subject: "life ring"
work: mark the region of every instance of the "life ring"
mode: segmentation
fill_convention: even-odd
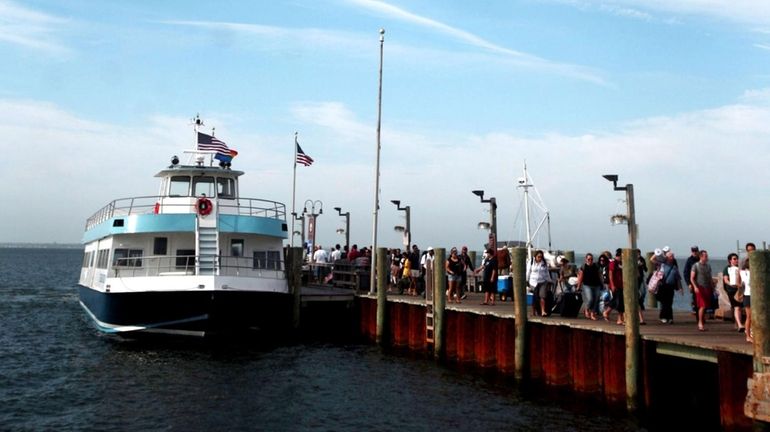
[[[198,198],[196,205],[197,213],[202,216],[207,216],[212,212],[213,206],[210,200],[206,197]]]

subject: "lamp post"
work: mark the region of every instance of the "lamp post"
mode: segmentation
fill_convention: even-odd
[[[392,203],[397,206],[397,211],[405,211],[406,222],[404,230],[406,241],[405,247],[408,252],[411,243],[411,239],[410,216],[410,206],[400,207],[401,200],[391,200]]]
[[[334,208],[338,213],[340,216],[344,216],[346,218],[345,237],[346,250],[350,251],[349,250],[349,246],[350,246],[349,242],[350,222],[350,213],[349,211],[344,213],[341,212],[341,207],[334,207]]]
[[[312,249],[316,244],[315,240],[316,232],[317,232],[316,225],[316,221],[317,217],[323,213],[323,203],[319,200],[314,201],[309,199],[305,201],[303,212],[303,216],[309,218],[308,223],[307,236],[310,243],[311,250],[310,253],[313,253]],[[316,213],[316,205],[318,205],[318,210]],[[310,207],[310,211],[308,211],[308,207]]]
[[[624,250],[622,254],[623,266],[622,270],[625,329],[626,347],[625,351],[626,381],[626,403],[628,411],[633,413],[637,411],[639,402],[639,386],[641,379],[639,366],[641,354],[641,340],[639,328],[638,258],[636,252],[637,248],[633,185],[629,184],[621,187],[617,185],[619,175],[602,175],[607,180],[613,183],[614,191],[626,191],[627,210],[626,221],[628,225],[628,232],[630,249]],[[614,215],[611,219],[614,224],[622,223],[623,215]]]
[[[472,193],[480,198],[481,203],[490,203],[490,227],[489,225],[491,239],[488,246],[496,250],[497,234],[496,211],[497,206],[495,197],[492,197],[485,200],[484,197],[484,190],[473,190]]]

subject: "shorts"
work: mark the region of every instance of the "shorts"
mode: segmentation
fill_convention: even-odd
[[[496,293],[497,291],[497,287],[495,282],[485,281],[483,281],[482,284],[483,292],[488,293]]]
[[[547,297],[548,293],[549,286],[548,282],[541,282],[536,285],[533,289],[533,295],[541,299],[545,299]]]
[[[447,274],[447,277],[448,281],[453,282],[458,282],[462,279],[460,275],[452,274]]]
[[[713,298],[713,290],[709,287],[705,287],[697,286],[698,290],[696,294],[696,302],[698,308],[710,308],[712,304]]]
[[[412,278],[416,278],[420,276],[420,270],[410,270],[410,275]]]
[[[750,300],[751,296],[749,295],[744,295],[743,302],[743,306],[749,308],[751,307],[751,302]]]

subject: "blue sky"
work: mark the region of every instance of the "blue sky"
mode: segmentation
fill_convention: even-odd
[[[364,245],[371,243],[380,29],[385,28],[383,98],[380,244],[396,246],[400,239],[392,227],[404,221],[389,201],[395,198],[412,207],[413,239],[423,247],[467,244],[479,250],[486,235],[475,226],[490,216],[470,190],[483,189],[497,200],[500,238],[521,238],[520,193],[516,185],[524,160],[551,214],[553,247],[584,252],[625,246],[625,228],[609,226],[609,216],[624,208],[601,174],[614,173],[635,185],[640,247],[647,250],[668,244],[681,253],[696,243],[721,256],[735,248],[735,240],[767,241],[768,139],[770,131],[770,4],[745,0],[614,0],[539,0],[472,2],[338,0],[305,2],[194,2],[0,1],[0,130],[3,135],[2,177],[10,187],[7,207],[0,215],[0,241],[78,242],[86,218],[114,198],[156,194],[155,174],[172,156],[191,145],[190,119],[198,112],[239,155],[233,166],[248,172],[241,185],[243,195],[278,200],[290,207],[293,132],[316,164],[298,168],[297,201],[322,200],[326,211],[319,221],[319,243],[326,245],[343,240],[335,231],[344,223],[331,209],[338,206],[351,211],[351,241]]]

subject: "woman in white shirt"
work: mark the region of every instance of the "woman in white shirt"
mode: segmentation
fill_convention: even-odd
[[[739,277],[737,283],[739,287],[742,282],[744,289],[743,305],[746,311],[745,332],[747,342],[753,343],[753,339],[751,333],[751,303],[750,299],[751,295],[749,258],[747,257],[744,262],[742,268],[739,273]]]
[[[537,250],[535,254],[534,262],[527,265],[528,283],[533,293],[533,301],[534,315],[539,316],[547,316],[546,302],[548,291],[548,285],[551,281],[550,273],[547,265],[544,259],[544,252]]]

